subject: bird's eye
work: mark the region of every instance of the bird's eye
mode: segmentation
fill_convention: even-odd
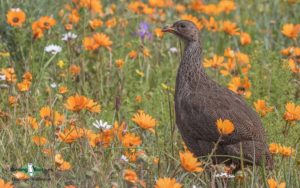
[[[185,28],[186,26],[183,24],[180,25],[181,28]]]

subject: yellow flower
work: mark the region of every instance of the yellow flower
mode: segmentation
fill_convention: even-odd
[[[144,129],[148,129],[152,132],[155,130],[153,129],[157,124],[156,120],[152,117],[150,115],[146,114],[141,110],[138,111],[138,112],[133,115],[132,120],[133,121],[139,126]]]
[[[227,135],[231,134],[234,130],[235,129],[233,124],[230,120],[226,119],[225,120],[219,119],[218,119],[216,123],[217,127],[218,130],[221,135]]]
[[[155,185],[154,188],[180,188],[183,186],[179,183],[177,183],[175,178],[168,178],[164,177],[166,178],[160,178],[157,180]]]
[[[192,153],[189,151],[184,151],[186,152],[181,152],[179,153],[181,161],[181,164],[184,169],[189,172],[202,172],[204,169],[200,167],[203,164],[200,162],[198,162],[196,157],[194,157],[193,153]]]
[[[144,77],[144,73],[142,71],[135,69],[137,70],[135,70],[137,74],[141,77]]]
[[[62,69],[65,65],[64,61],[63,60],[60,60],[57,62],[57,66]]]

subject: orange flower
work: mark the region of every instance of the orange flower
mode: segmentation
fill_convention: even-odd
[[[289,59],[288,62],[289,67],[292,72],[296,73],[300,73],[300,63],[296,63],[293,59]]]
[[[246,77],[243,79],[242,79],[239,77],[233,77],[228,85],[228,88],[234,92],[240,95],[245,95],[246,98],[249,98],[251,96],[251,92],[249,90],[251,86],[251,84],[248,78]]]
[[[293,155],[295,151],[292,147],[281,146],[280,148],[279,146],[279,153],[284,157],[289,157]]]
[[[295,121],[300,120],[300,106],[298,105],[293,104],[295,103],[287,103],[285,109],[286,107],[286,111],[284,115],[284,119],[287,121]]]
[[[33,135],[32,140],[37,146],[41,146],[45,145],[48,141],[45,137],[35,136],[34,137]]]
[[[275,143],[270,143],[269,146],[269,150],[271,154],[275,154],[279,153],[279,150],[281,146],[279,144]]]
[[[203,5],[199,7],[201,9],[198,11],[201,11],[206,14],[209,15],[213,15],[217,16],[218,15],[223,11],[220,6],[218,6],[215,4],[206,4],[208,5]]]
[[[69,70],[73,76],[79,75],[79,74],[81,70],[81,69],[78,65],[72,64],[69,69]]]
[[[69,97],[64,105],[67,110],[68,108],[68,110],[77,112],[85,108],[86,108],[86,107],[89,102],[88,98],[84,97],[86,96],[81,96],[77,94],[74,96]]]
[[[218,31],[218,25],[214,18],[215,17],[210,17],[209,20],[208,20],[204,18],[202,19],[205,26],[208,31],[212,31],[214,32]]]
[[[175,7],[176,11],[179,13],[184,13],[186,9],[184,5],[180,4],[177,4]]]
[[[106,27],[108,28],[112,28],[116,26],[117,22],[116,18],[114,18],[107,20],[105,23]]]
[[[7,18],[7,23],[12,26],[15,27],[21,27],[23,23],[24,23],[26,19],[26,15],[25,14],[21,9],[17,8],[15,9],[10,9],[7,14],[6,16]]]
[[[124,63],[125,62],[121,59],[117,59],[115,62],[116,66],[120,69],[123,67]]]
[[[198,29],[199,30],[201,30],[203,27],[202,22],[201,24],[200,20],[197,20],[199,19],[189,14],[185,14],[179,17],[183,20],[187,20],[190,21],[194,23]]]
[[[1,71],[1,75],[2,73],[5,77],[5,80],[10,83],[15,83],[17,80],[14,68],[5,68],[7,69],[2,69]]]
[[[268,179],[267,181],[269,188],[285,188],[286,187],[286,183],[285,182],[281,182],[279,185],[276,181],[277,180],[275,180],[272,178]]]
[[[14,176],[14,177],[19,180],[25,180],[29,179],[29,177],[26,173],[18,171],[12,175]]]
[[[13,106],[17,104],[18,100],[15,96],[9,96],[8,100],[10,105]]]
[[[28,81],[32,81],[32,74],[29,72],[25,72],[23,75],[23,79]]]
[[[156,37],[161,38],[163,37],[164,33],[163,33],[161,28],[155,28],[154,31]]]
[[[23,80],[22,82],[17,84],[17,87],[19,91],[24,92],[29,91],[31,84],[31,82],[27,80]]]
[[[32,127],[30,128],[37,129],[38,129],[39,126],[36,119],[34,117],[30,116],[29,115],[26,119],[25,117],[25,124],[28,124]]]
[[[134,59],[136,59],[138,54],[137,53],[137,52],[133,50],[128,53],[129,58]]]
[[[300,26],[297,26],[293,24],[285,24],[283,27],[282,31],[280,32],[284,33],[282,34],[291,39],[295,39],[297,38],[300,31]]]
[[[85,50],[89,50],[92,51],[98,48],[99,46],[98,42],[97,44],[94,38],[92,37],[85,37],[83,41],[83,45],[85,49]]]
[[[239,28],[235,25],[237,24],[229,21],[225,21],[224,20],[223,25],[222,31],[223,31],[228,34],[231,35],[239,35]]]
[[[147,5],[142,2],[138,1],[134,1],[136,2],[132,2],[128,4],[128,9],[134,13],[139,14],[141,14],[145,12],[145,9],[147,9]]]
[[[168,7],[172,6],[173,4],[172,0],[149,0],[149,4],[150,6],[159,8]]]
[[[80,6],[83,7],[84,7],[90,10],[94,13],[98,13],[101,17],[103,14],[103,10],[102,10],[103,8],[101,2],[102,1],[96,0],[80,0],[79,3]]]
[[[135,98],[135,100],[137,103],[141,103],[142,101],[142,97],[139,95],[138,94]]]
[[[232,11],[236,9],[236,7],[234,1],[228,0],[223,0],[218,3],[218,7],[220,10],[221,11],[226,13],[227,14],[228,14]]]
[[[58,165],[58,170],[62,171],[66,171],[71,169],[72,167],[70,163],[66,161],[64,161],[59,167]]]
[[[64,94],[68,92],[68,87],[66,86],[60,86],[59,89],[58,89],[60,94]]]
[[[155,185],[154,188],[180,188],[183,186],[179,183],[177,183],[175,178],[168,178],[164,177],[166,178],[160,178],[157,180]]]
[[[150,115],[146,114],[141,110],[138,111],[138,112],[133,115],[132,120],[133,121],[139,126],[144,129],[148,129],[152,132],[155,130],[153,129],[157,124],[156,120],[152,117]]]
[[[95,29],[102,26],[103,24],[103,22],[99,19],[94,19],[89,21],[89,25],[92,29],[96,30]]]
[[[138,178],[136,173],[134,173],[136,172],[130,169],[126,169],[125,171],[124,169],[123,176],[124,180],[128,181],[129,182],[134,184],[138,182],[139,179]]]
[[[122,142],[123,146],[130,148],[133,147],[140,146],[142,143],[141,138],[139,136],[135,136],[135,134],[131,133],[126,133],[122,138]]]
[[[146,57],[150,57],[151,56],[150,51],[148,48],[144,47],[143,50],[143,55]]]
[[[13,188],[14,187],[12,183],[10,182],[4,183],[6,182],[2,179],[0,179],[0,188]]]
[[[63,132],[59,132],[58,135],[59,139],[64,142],[67,143],[71,143],[75,141],[75,140],[80,138],[84,136],[84,130],[79,128],[74,127],[76,126],[71,126],[70,128],[66,129],[65,128]]]
[[[231,134],[234,130],[235,129],[233,124],[230,120],[226,119],[225,120],[219,119],[218,119],[216,123],[217,127],[218,130],[221,135],[227,135]]]
[[[35,21],[34,23],[33,21],[31,28],[32,26],[32,30],[33,36],[36,40],[37,39],[41,38],[43,35],[43,29],[39,27],[39,21]]]
[[[98,113],[101,111],[101,106],[94,101],[90,99],[88,99],[88,101],[85,107],[88,111]]]
[[[258,101],[254,102],[254,105],[256,110],[262,117],[264,116],[269,112],[273,111],[273,107],[267,107],[266,102],[263,100],[256,100]]]
[[[240,38],[240,42],[242,45],[246,45],[251,43],[251,38],[249,34],[245,32],[241,32]]]
[[[204,61],[203,66],[206,67],[211,67],[215,69],[216,69],[222,66],[223,60],[224,62],[224,57],[222,56],[214,55],[212,59],[204,59]]]
[[[109,50],[109,48],[112,44],[112,42],[108,36],[106,34],[102,33],[97,33],[93,35],[93,38],[97,44],[101,47],[101,46],[104,47],[108,48]]]
[[[57,170],[66,171],[71,169],[71,164],[63,159],[62,155],[60,154],[56,154],[55,157],[55,161],[56,165],[58,168],[59,169]]]
[[[44,16],[42,17],[38,20],[38,24],[39,28],[41,28],[43,30],[47,30],[54,26],[56,24],[56,20],[53,18],[48,16]]]
[[[70,23],[75,24],[79,22],[80,18],[80,16],[77,10],[75,9],[74,9],[70,12],[72,13],[68,15],[69,24]]]
[[[192,152],[191,154],[191,152],[187,150],[188,151],[182,152],[179,153],[181,161],[181,165],[186,171],[191,172],[202,172],[204,169],[200,167],[203,164],[200,162],[198,162],[196,156],[195,158]]]

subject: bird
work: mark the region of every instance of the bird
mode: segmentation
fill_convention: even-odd
[[[180,38],[184,43],[184,49],[178,69],[176,79],[174,100],[175,106],[175,110],[176,124],[183,140],[188,149],[197,157],[208,156],[216,146],[214,162],[227,161],[234,157],[239,159],[237,163],[241,163],[242,158],[246,162],[257,165],[265,165],[266,168],[272,169],[273,165],[273,160],[266,143],[266,135],[260,119],[258,115],[252,108],[248,106],[243,97],[230,90],[226,87],[222,86],[209,77],[202,64],[202,48],[199,31],[193,22],[186,20],[178,20],[170,26],[162,28],[163,33],[171,33]],[[216,125],[217,119],[226,119],[231,121],[234,126],[234,131],[228,135],[223,135],[219,141],[220,135]]]

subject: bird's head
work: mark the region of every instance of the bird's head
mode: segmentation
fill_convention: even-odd
[[[164,27],[162,30],[163,32],[167,32],[175,34],[177,36],[187,42],[196,41],[198,41],[199,37],[199,32],[196,26],[193,22],[186,20],[179,20],[181,21],[177,21],[171,26]]]

